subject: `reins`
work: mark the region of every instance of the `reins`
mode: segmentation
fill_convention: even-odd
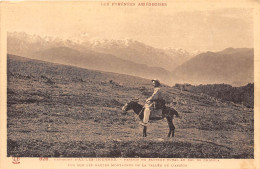
[[[140,116],[142,112],[144,109],[144,108],[143,106],[139,114],[137,115]]]
[[[136,119],[137,121],[139,117],[144,109],[144,108],[143,106],[140,112],[136,117]]]

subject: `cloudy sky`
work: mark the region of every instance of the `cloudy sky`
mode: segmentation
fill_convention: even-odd
[[[197,9],[190,6],[187,8],[178,6],[178,4],[168,2],[166,7],[143,7],[137,6],[133,7],[122,7],[106,6],[102,6],[100,2],[53,2],[49,3],[43,2],[17,2],[7,4],[6,23],[7,31],[11,32],[16,31],[23,31],[30,34],[57,36],[74,39],[80,38],[91,39],[101,38],[110,39],[123,39],[127,38],[134,39],[155,47],[162,48],[172,47],[173,48],[182,48],[188,50],[221,50],[228,47],[253,47],[253,25],[252,10],[248,8],[207,8]]]

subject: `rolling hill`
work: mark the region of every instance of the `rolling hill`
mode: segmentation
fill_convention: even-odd
[[[174,71],[174,73],[179,79],[182,83],[203,84],[213,84],[224,83],[231,84],[235,86],[241,86],[254,81],[254,50],[252,49],[243,48],[239,49],[229,48],[219,52],[209,52],[200,54],[194,57],[188,61],[178,67]]]
[[[126,60],[124,60],[109,54],[98,53],[91,51],[86,51],[82,52],[66,47],[59,47],[57,48],[53,48],[37,52],[32,55],[32,58],[50,62],[76,66],[78,67],[91,69],[95,70],[99,70],[124,74],[132,75],[147,78],[159,78],[166,83],[172,84],[173,80],[170,72],[162,68],[158,67],[149,67],[143,64],[139,64]]]
[[[182,119],[174,119],[176,130],[174,139],[166,138],[168,131],[167,121],[153,121],[148,127],[148,138],[142,138],[142,129],[131,111],[124,115],[121,114],[121,108],[128,100],[139,98],[139,102],[143,104],[146,98],[150,96],[152,92],[151,80],[127,75],[92,70],[35,60],[13,55],[7,55],[7,62],[7,146],[7,156],[30,157],[108,157],[178,158],[240,158],[245,159],[254,158],[254,109],[244,107],[241,105],[230,102],[222,102],[206,96],[179,90],[165,85],[161,86],[169,107],[173,106],[181,115]]]

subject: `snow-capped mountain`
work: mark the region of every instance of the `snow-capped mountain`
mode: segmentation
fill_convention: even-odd
[[[150,66],[152,66],[161,67],[170,71],[174,70],[175,68],[183,62],[179,63],[178,64],[179,60],[174,58],[180,56],[175,53],[172,57],[172,53],[168,52],[163,49],[153,48],[155,47],[150,46],[138,41],[131,39],[116,40],[100,39],[96,39],[92,41],[91,41],[90,45],[86,46],[89,47],[94,51],[105,53],[108,53],[116,56],[122,59],[129,60],[136,63],[143,64]]]
[[[102,39],[98,38],[94,39],[90,39],[86,33],[83,35],[69,39],[62,39],[58,37],[54,37],[46,36],[42,37],[37,35],[29,35],[23,32],[15,32],[11,33],[8,33],[8,52],[12,54],[22,55],[22,56],[26,55],[30,56],[32,53],[50,48],[61,47],[67,47],[81,51],[88,51],[90,50],[96,52],[110,54],[115,56],[121,59],[128,60],[134,62],[138,64],[144,64],[148,66],[155,67],[160,67],[170,71],[172,71],[178,66],[188,60],[193,56],[188,52],[182,49],[160,49],[147,45],[143,43],[129,38],[120,40],[110,39]]]
[[[196,55],[200,53],[198,52],[191,53],[181,48],[165,48],[164,51],[165,53],[173,58],[178,65],[180,65],[189,60]]]
[[[45,61],[76,66],[84,68],[106,71],[119,73],[133,75],[146,78],[157,78],[161,80],[166,83],[170,84],[173,78],[171,77],[172,73],[159,65],[163,64],[145,64],[138,61],[138,56],[143,57],[148,55],[142,55],[142,54],[140,49],[144,49],[146,46],[138,48],[138,42],[133,41],[129,40],[125,41],[118,40],[102,41],[93,41],[91,44],[88,40],[84,40],[81,44],[77,43],[70,40],[64,40],[57,38],[44,37],[36,36],[32,36],[22,33],[12,33],[8,35],[7,45],[8,47],[8,53],[11,54]],[[134,54],[137,56],[135,61],[131,61],[131,60],[127,58],[124,53],[119,53],[125,51],[129,52],[126,56],[130,56]],[[118,56],[110,54],[114,52]],[[138,51],[131,51],[135,49]],[[152,56],[153,54],[151,51],[150,53]],[[148,47],[151,49],[153,47]],[[157,60],[159,60],[159,56]]]
[[[35,52],[43,50],[50,48],[59,47],[69,47],[74,49],[81,50],[83,49],[83,46],[74,42],[70,40],[65,40],[58,37],[42,36],[44,37],[37,35],[30,35],[23,32],[13,32],[7,34],[7,43],[8,53],[18,55],[24,56],[28,56],[28,57]]]

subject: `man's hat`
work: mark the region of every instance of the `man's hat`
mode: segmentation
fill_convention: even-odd
[[[161,82],[157,79],[152,79],[151,81],[153,82],[154,81],[158,83],[159,85],[160,83]]]

